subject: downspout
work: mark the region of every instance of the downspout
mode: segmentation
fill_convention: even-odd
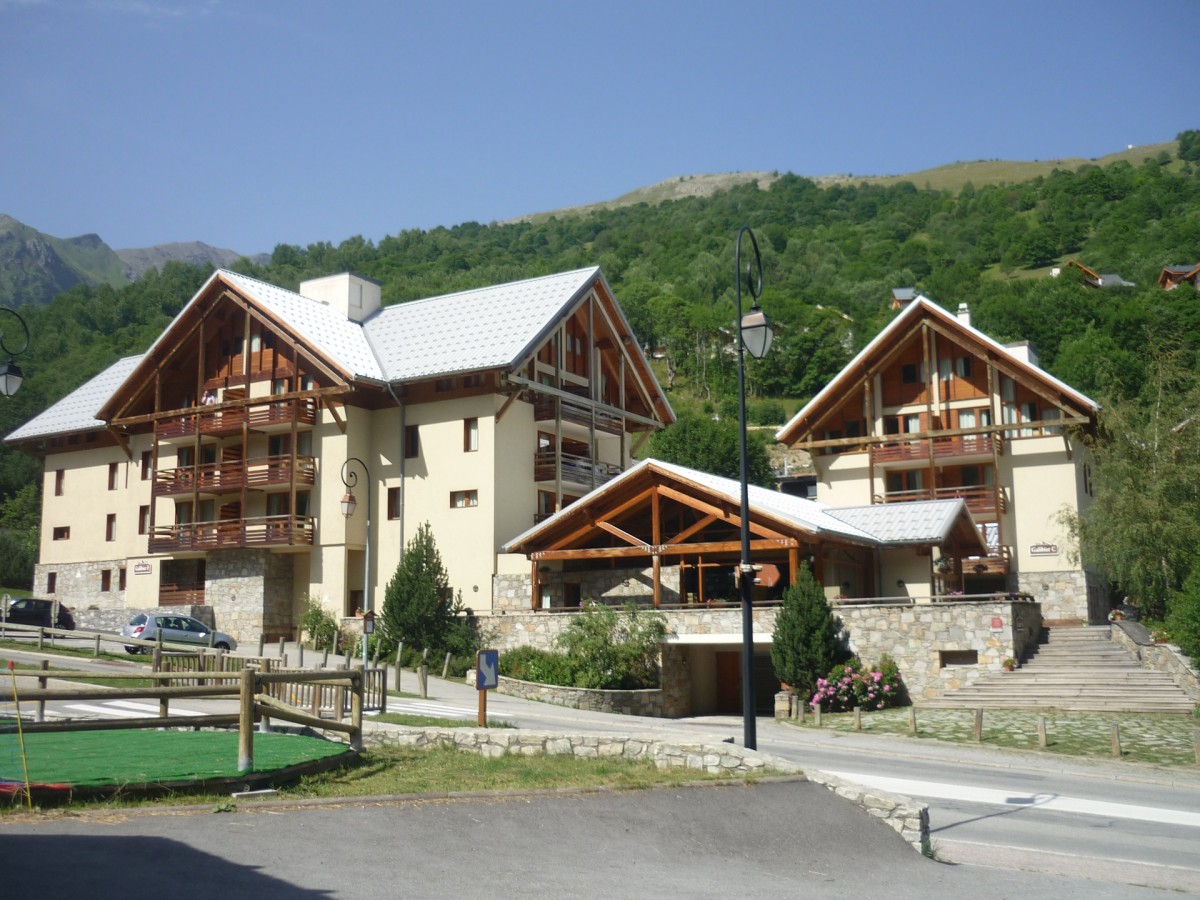
[[[400,412],[400,433],[401,451],[399,455],[400,467],[400,480],[399,489],[400,495],[398,517],[400,532],[400,561],[403,561],[405,546],[404,521],[405,505],[406,427],[406,407],[397,395],[391,382],[387,380],[385,384],[389,393],[397,405]]]

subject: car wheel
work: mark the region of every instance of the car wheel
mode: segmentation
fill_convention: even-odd
[[[223,641],[219,641],[214,645],[215,649],[223,651],[227,651],[231,649],[228,643]]]
[[[135,655],[140,652],[140,648],[128,645],[124,647],[127,653]]]

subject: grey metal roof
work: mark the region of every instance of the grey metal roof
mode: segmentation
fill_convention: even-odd
[[[105,426],[105,422],[96,418],[96,414],[142,359],[143,354],[120,359],[7,436],[6,441],[19,441],[67,432],[101,428]]]
[[[378,380],[383,379],[383,373],[360,324],[350,320],[340,311],[323,303],[268,283],[222,269],[221,276],[278,316],[309,343],[311,347],[353,375]]]
[[[938,543],[946,539],[955,520],[965,509],[964,501],[957,499],[911,502],[899,504],[841,508],[753,485],[747,490],[750,508],[819,535],[834,535],[853,540],[881,545],[896,545]],[[671,473],[683,480],[692,482],[735,503],[740,503],[740,481],[657,460],[646,459],[584,497],[589,500],[615,490],[623,481],[634,477],[643,469],[651,466]],[[507,552],[541,530],[550,528],[559,518],[572,514],[574,503],[506,543],[504,548]]]
[[[510,366],[527,354],[539,336],[600,277],[598,266],[394,305],[380,310],[364,323],[364,330],[387,381],[405,381],[444,374]]]
[[[870,534],[881,545],[939,543],[947,538],[956,519],[963,513],[965,502],[961,499],[946,499],[828,509],[828,515]]]

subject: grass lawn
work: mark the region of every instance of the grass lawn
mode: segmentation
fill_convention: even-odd
[[[25,734],[25,753],[31,783],[95,786],[149,784],[197,779],[237,777],[238,734],[234,731],[201,731],[116,730],[112,731]],[[253,744],[254,772],[271,771],[343,753],[347,747],[317,738],[283,734],[255,734]],[[17,733],[0,734],[0,778],[12,781],[24,780]]]

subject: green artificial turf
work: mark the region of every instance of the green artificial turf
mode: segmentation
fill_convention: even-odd
[[[220,731],[166,731],[117,730],[91,732],[26,734],[24,740],[29,781],[34,784],[67,784],[80,786],[135,785],[238,777],[238,733]],[[345,745],[311,737],[257,732],[253,740],[253,772],[269,772],[347,752]],[[17,733],[0,734],[0,780],[23,782],[25,777],[20,758]]]

